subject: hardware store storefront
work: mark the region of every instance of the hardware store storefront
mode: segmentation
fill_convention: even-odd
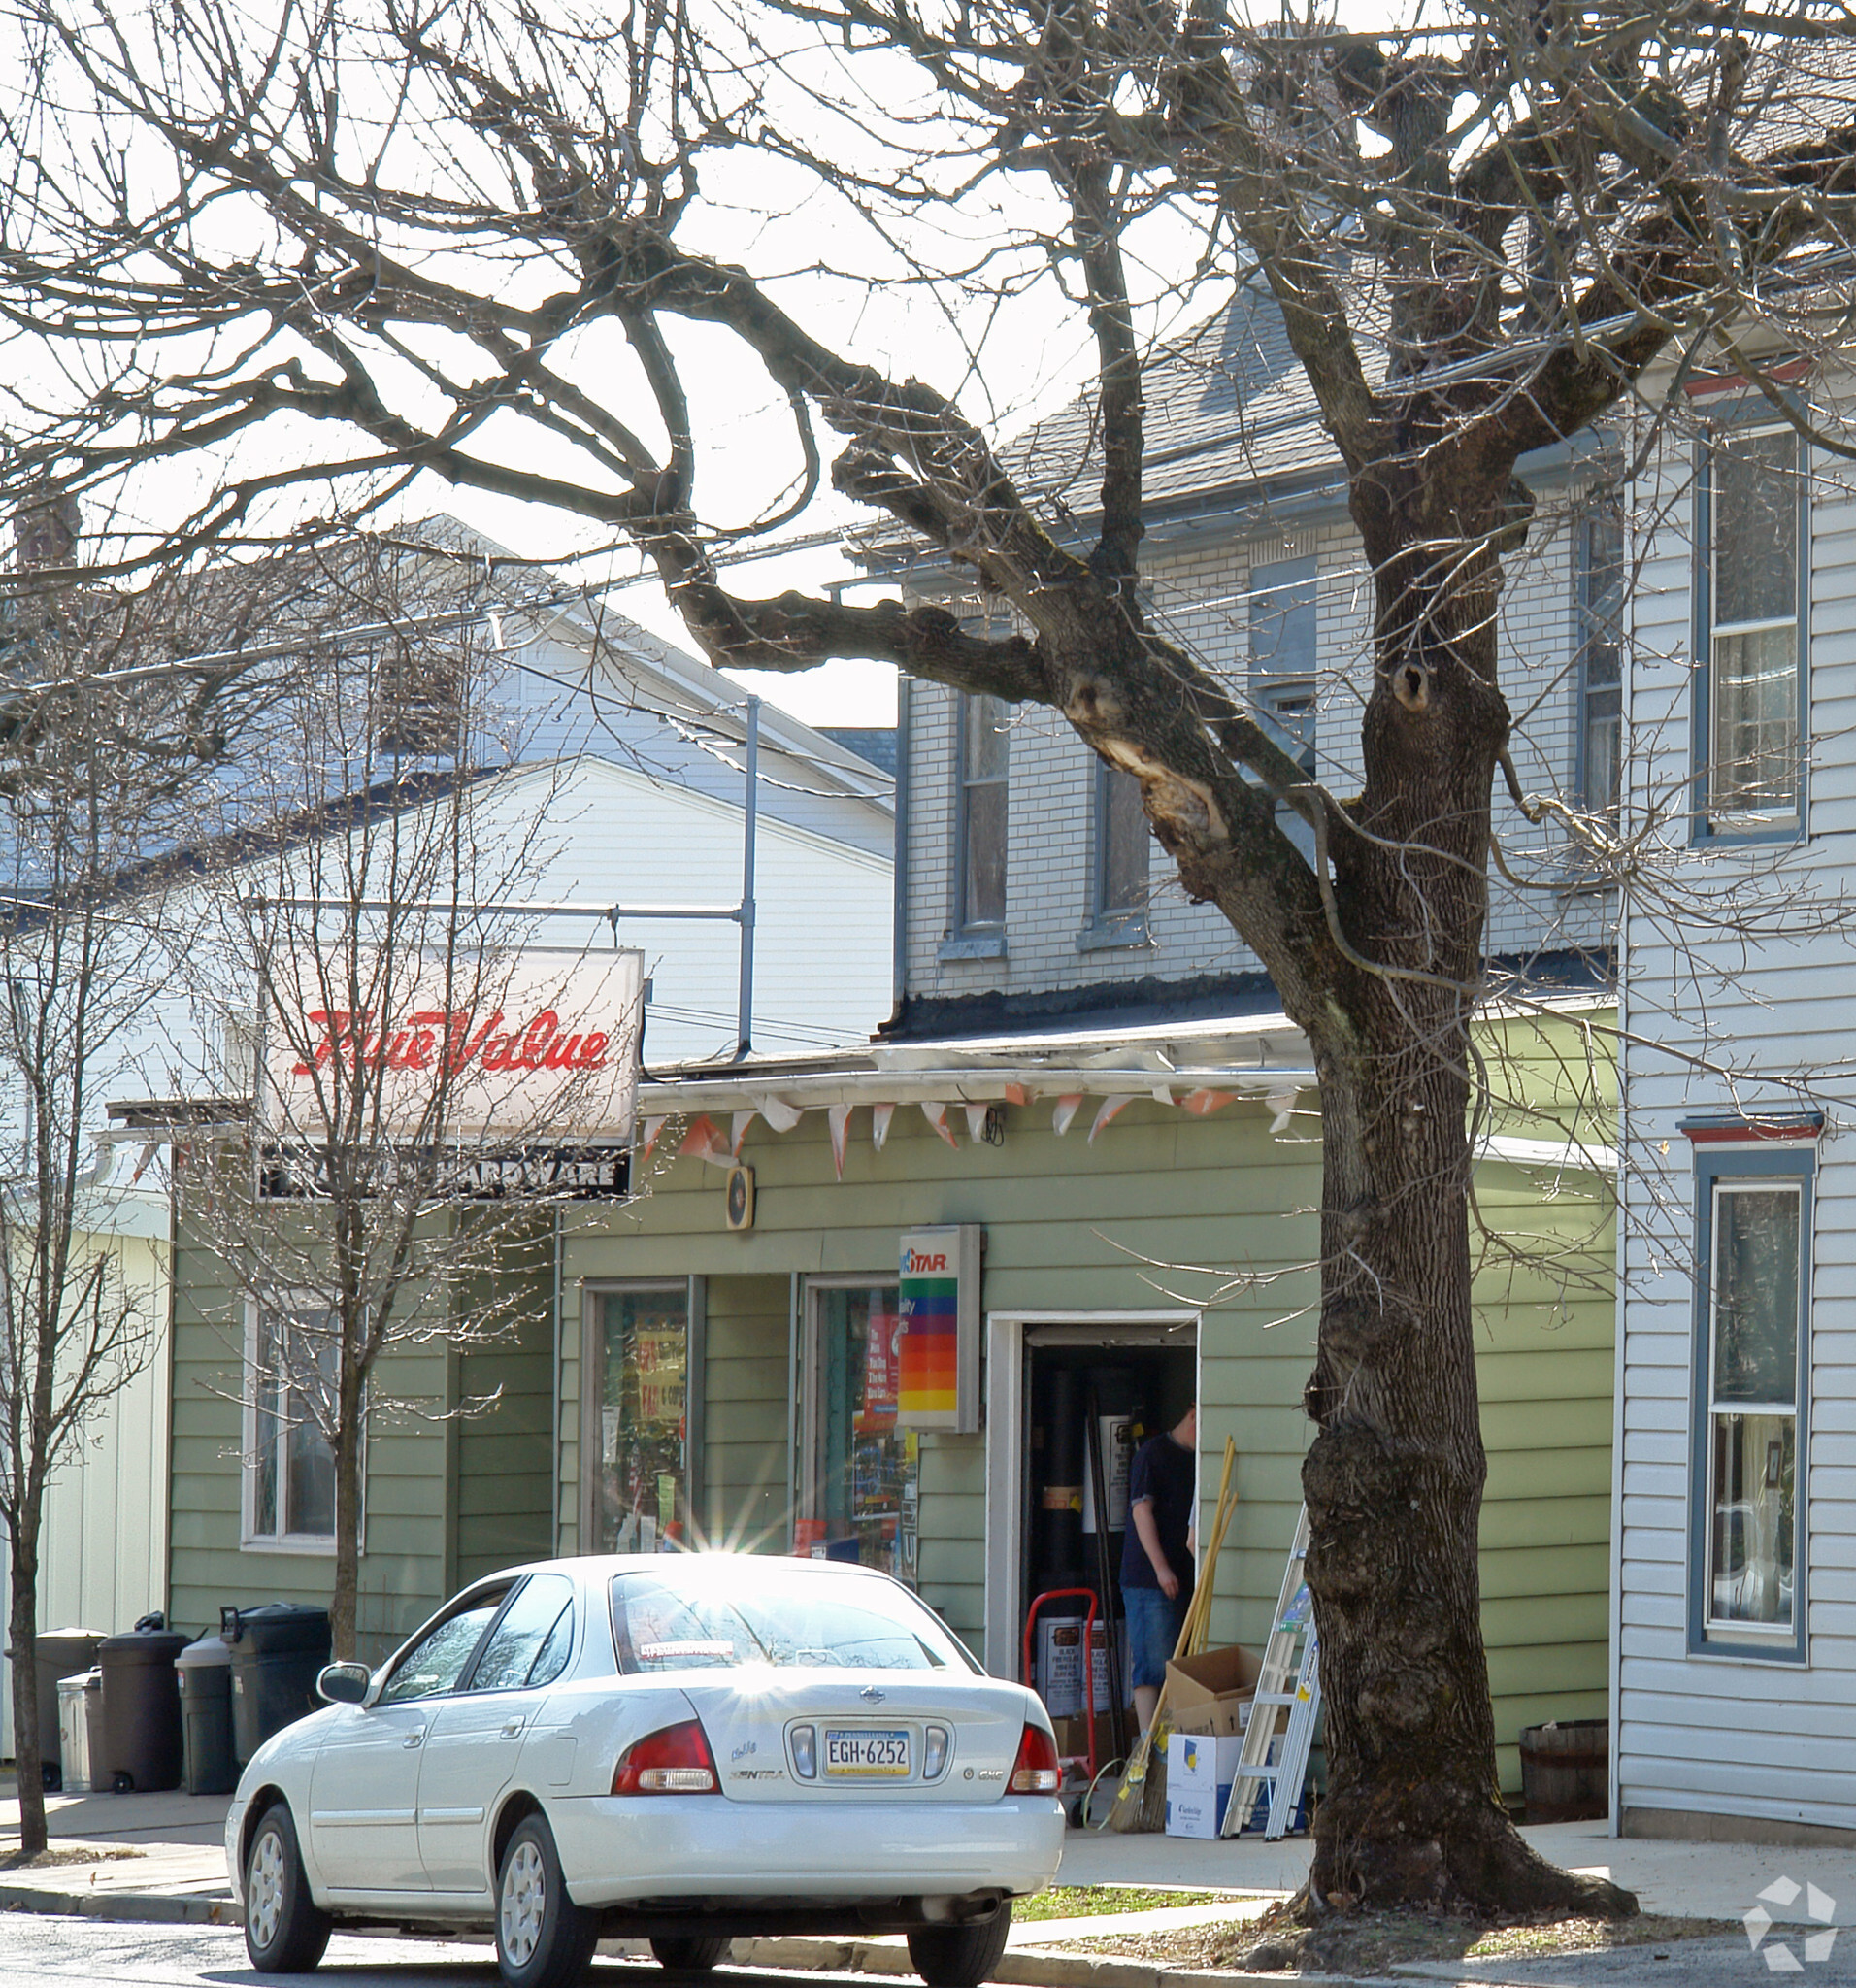
[[[1187,1041],[1151,1034],[1076,1044],[976,1043],[713,1073],[645,1087],[633,1202],[570,1210],[560,1241],[556,1536],[561,1552],[709,1543],[855,1558],[909,1579],[995,1670],[1012,1670],[1029,1596],[1092,1570],[1093,1468],[1102,1471],[1110,1530],[1125,1519],[1113,1483],[1117,1451],[1200,1400],[1202,1460],[1237,1441],[1241,1508],[1216,1574],[1215,1640],[1261,1641],[1300,1504],[1299,1466],[1309,1433],[1299,1405],[1312,1351],[1319,1121],[1300,1041],[1279,1016]],[[1611,1401],[1610,1234],[1602,1184],[1562,1165],[1543,1180],[1538,1123],[1528,1140],[1496,1141],[1476,1183],[1484,1218],[1558,1259],[1531,1277],[1505,1264],[1488,1272],[1480,1370],[1490,1476],[1483,1524],[1483,1590],[1505,1784],[1519,1784],[1515,1741],[1523,1725],[1606,1711]],[[900,1267],[927,1230],[965,1251],[949,1373],[929,1408],[911,1390]]]

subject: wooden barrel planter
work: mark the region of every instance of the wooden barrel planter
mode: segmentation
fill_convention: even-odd
[[[1598,1718],[1552,1722],[1521,1731],[1519,1747],[1527,1822],[1532,1823],[1602,1819],[1608,1811],[1608,1720]]]

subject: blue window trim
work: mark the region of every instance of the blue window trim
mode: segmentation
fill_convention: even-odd
[[[1799,760],[1795,819],[1767,828],[1712,825],[1708,812],[1709,720],[1711,715],[1711,513],[1713,450],[1707,436],[1697,444],[1695,466],[1695,527],[1692,553],[1692,641],[1695,665],[1691,695],[1691,845],[1725,846],[1803,841],[1807,818],[1810,720],[1809,691],[1810,513],[1807,499],[1811,449],[1806,434],[1794,429],[1799,454],[1797,543],[1797,745]],[[1763,396],[1755,396],[1713,424],[1715,433],[1783,427],[1783,418]]]
[[[1808,1494],[1811,1285],[1815,1145],[1790,1143],[1784,1145],[1699,1145],[1694,1153],[1696,1262],[1692,1367],[1687,1620],[1687,1649],[1691,1656],[1805,1666],[1807,1662]],[[1793,1628],[1790,1636],[1708,1632],[1707,1609],[1710,1577],[1708,1489],[1710,1425],[1710,1301],[1713,1271],[1712,1197],[1717,1181],[1757,1177],[1791,1179],[1800,1182],[1799,1317],[1796,1402],[1793,1581]]]

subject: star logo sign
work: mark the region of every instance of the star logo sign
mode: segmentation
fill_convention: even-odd
[[[1806,1965],[1828,1963],[1838,1932],[1830,1923],[1835,1915],[1835,1901],[1813,1884],[1803,1886],[1783,1874],[1758,1894],[1759,1903],[1742,1917],[1752,1952],[1762,1954],[1769,1971],[1776,1974],[1802,1972]],[[1805,1940],[1803,1963],[1786,1940],[1767,1940],[1774,1922],[1768,1904],[1785,1910],[1803,1895],[1807,1916],[1830,1930],[1808,1934]]]

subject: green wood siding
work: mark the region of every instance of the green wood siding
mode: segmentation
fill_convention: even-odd
[[[496,1276],[469,1278],[457,1294],[460,1317],[509,1317],[511,1325],[489,1344],[460,1346],[452,1364],[452,1397],[456,1416],[451,1443],[453,1555],[449,1591],[502,1567],[550,1555],[553,1549],[550,1499],[553,1433],[553,1266],[551,1228],[517,1247],[508,1247]]]
[[[912,1106],[898,1110],[884,1151],[872,1149],[867,1110],[855,1113],[843,1182],[835,1177],[822,1110],[783,1137],[756,1123],[743,1152],[758,1173],[757,1227],[743,1237],[725,1231],[720,1170],[661,1151],[641,1166],[635,1201],[562,1209],[559,1356],[556,1360],[552,1247],[508,1272],[525,1283],[519,1331],[509,1345],[461,1351],[437,1341],[381,1368],[381,1397],[414,1397],[426,1413],[382,1417],[370,1445],[361,1621],[376,1649],[387,1645],[474,1572],[535,1552],[580,1550],[581,1359],[585,1284],[631,1279],[706,1278],[700,1518],[710,1538],[776,1553],[789,1544],[789,1321],[796,1281],[820,1274],[892,1277],[900,1231],[932,1223],[980,1222],[986,1237],[983,1312],[1200,1311],[1203,1467],[1211,1491],[1226,1435],[1237,1441],[1240,1509],[1215,1575],[1214,1637],[1256,1644],[1264,1636],[1300,1498],[1299,1464],[1311,1433],[1299,1406],[1314,1344],[1320,1124],[1309,1098],[1278,1138],[1268,1106],[1243,1100],[1205,1118],[1139,1100],[1090,1146],[1087,1110],[1063,1140],[1052,1134],[1050,1100],[1009,1110],[1004,1146],[944,1143]],[[1476,1283],[1478,1357],[1489,1476],[1482,1521],[1484,1612],[1505,1786],[1518,1784],[1516,1739],[1524,1724],[1604,1712],[1606,1703],[1612,1364],[1612,1246],[1606,1180],[1489,1159],[1477,1171],[1477,1219],[1489,1239]],[[215,1620],[220,1602],[326,1597],[327,1561],[240,1549],[238,1370],[244,1327],[215,1258],[182,1227],[175,1261],[171,1607],[182,1625]],[[922,1439],[920,1580],[924,1596],[977,1647],[985,1639],[985,1439],[928,1436]],[[1536,1141],[1604,1119],[1609,1106],[1572,1026],[1512,1032],[1512,1095],[1497,1127]],[[505,1389],[492,1415],[447,1419],[462,1397]]]
[[[743,1237],[725,1232],[720,1170],[658,1153],[641,1171],[642,1196],[624,1209],[575,1210],[563,1243],[571,1280],[702,1275],[709,1279],[708,1524],[757,1548],[785,1549],[787,1291],[792,1275],[891,1274],[898,1233],[936,1222],[980,1221],[985,1233],[984,1312],[1200,1309],[1203,1469],[1210,1497],[1226,1434],[1237,1441],[1240,1508],[1216,1574],[1215,1638],[1256,1643],[1265,1636],[1300,1498],[1299,1464],[1311,1433],[1299,1406],[1315,1337],[1314,1213],[1320,1194],[1318,1118],[1308,1110],[1273,1139],[1269,1108],[1243,1101],[1203,1119],[1143,1101],[1130,1106],[1091,1147],[1087,1109],[1063,1140],[1051,1133],[1049,1101],[1008,1110],[1005,1145],[946,1147],[913,1107],[898,1110],[883,1153],[872,1150],[867,1112],[855,1113],[843,1182],[835,1178],[822,1111],[782,1137],[756,1122],[742,1154],[757,1171],[756,1229]],[[1517,1737],[1524,1724],[1605,1711],[1612,1367],[1611,1235],[1606,1184],[1490,1160],[1477,1170],[1479,1218],[1494,1237],[1524,1240],[1522,1262],[1493,1244],[1478,1276],[1478,1363],[1490,1473],[1483,1515],[1484,1609],[1504,1786],[1519,1787]],[[984,1638],[985,1440],[929,1436],[922,1440],[920,1582],[923,1595],[977,1647]],[[1538,1034],[1509,1044],[1522,1057],[1506,1121],[1523,1138],[1554,1137],[1541,1113],[1560,1109],[1568,1131],[1608,1106],[1578,1054]],[[578,1458],[570,1441],[561,1450],[561,1510],[576,1509]]]
[[[751,1550],[783,1550],[791,1540],[791,1515],[787,1482],[789,1280],[779,1274],[712,1279],[708,1292],[701,1512],[706,1538],[720,1544]]]

